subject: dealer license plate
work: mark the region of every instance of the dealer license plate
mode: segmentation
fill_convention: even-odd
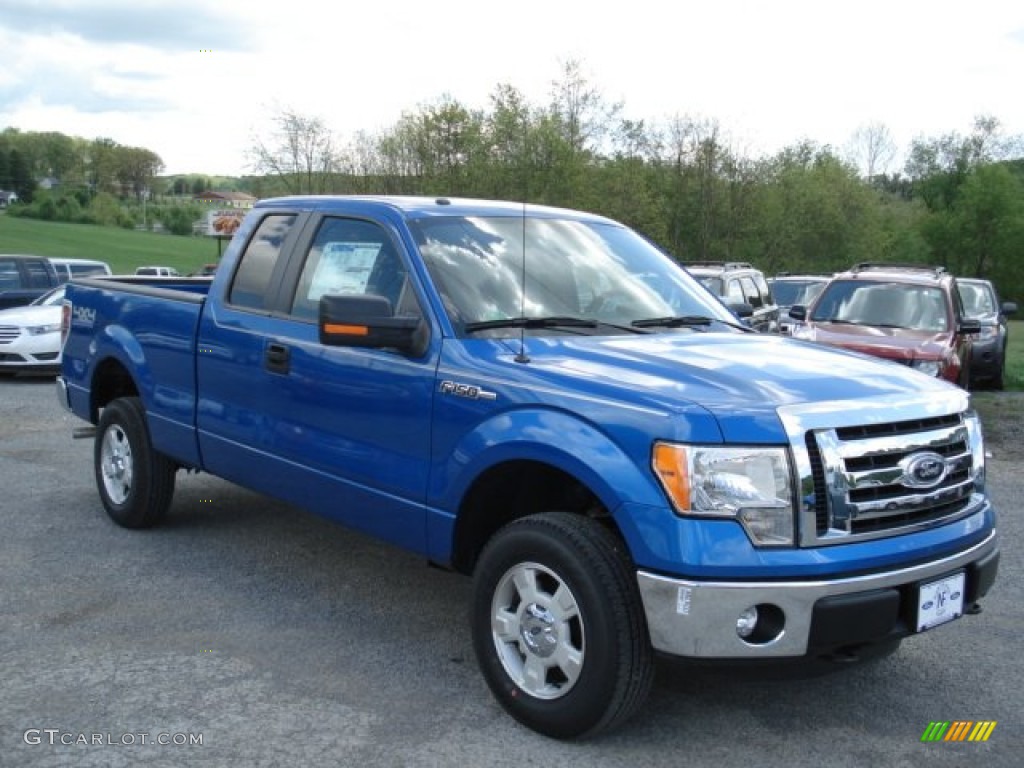
[[[965,574],[961,572],[924,584],[920,587],[917,616],[917,632],[948,622],[962,615],[963,611],[963,596],[965,581]]]

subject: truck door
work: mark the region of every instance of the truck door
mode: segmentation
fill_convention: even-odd
[[[260,235],[265,223],[270,231],[283,223],[265,219],[246,248],[222,302],[214,300],[201,329],[198,366],[200,401],[198,421],[204,465],[213,473],[285,499],[418,552],[425,550],[425,503],[429,460],[431,407],[438,348],[433,342],[418,359],[384,349],[328,347],[320,344],[317,324],[319,297],[327,293],[374,293],[388,298],[396,314],[421,314],[421,302],[410,279],[407,257],[398,239],[381,224],[365,219],[317,215],[302,228],[304,235],[293,237],[296,255],[285,264]]]

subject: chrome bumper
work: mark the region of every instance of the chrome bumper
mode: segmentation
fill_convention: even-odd
[[[683,657],[748,659],[804,656],[807,652],[815,603],[820,599],[906,585],[938,577],[982,560],[998,550],[997,534],[994,530],[984,541],[960,553],[935,561],[907,568],[844,579],[812,581],[760,582],[702,582],[669,578],[642,571],[638,572],[638,580],[652,645],[656,650]],[[758,643],[747,642],[736,633],[737,617],[754,604],[776,606],[784,619],[780,633],[770,641]]]

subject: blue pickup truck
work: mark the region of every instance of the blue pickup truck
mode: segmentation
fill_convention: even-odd
[[[580,738],[622,723],[641,706],[651,684],[656,654],[714,660],[854,659],[893,650],[902,639],[977,611],[998,570],[996,515],[986,495],[982,430],[965,391],[902,366],[787,338],[752,333],[674,261],[627,227],[602,217],[568,210],[490,201],[372,197],[294,197],[262,201],[248,214],[213,278],[88,278],[68,286],[60,398],[94,438],[95,475],[101,502],[115,522],[135,529],[158,524],[171,505],[177,470],[201,470],[301,506],[473,577],[470,627],[480,668],[497,701],[521,723],[556,738]]]

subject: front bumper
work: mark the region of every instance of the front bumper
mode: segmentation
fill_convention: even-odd
[[[822,654],[901,637],[913,633],[918,584],[962,570],[966,573],[964,609],[969,610],[991,587],[998,567],[999,547],[995,530],[985,540],[957,554],[915,566],[849,578],[829,580],[771,582],[703,582],[670,578],[642,571],[637,574],[652,645],[658,651],[682,657],[732,659],[780,658]],[[758,610],[771,621],[768,638],[755,642],[742,639],[736,632],[736,620],[745,609],[754,606],[772,606]]]

